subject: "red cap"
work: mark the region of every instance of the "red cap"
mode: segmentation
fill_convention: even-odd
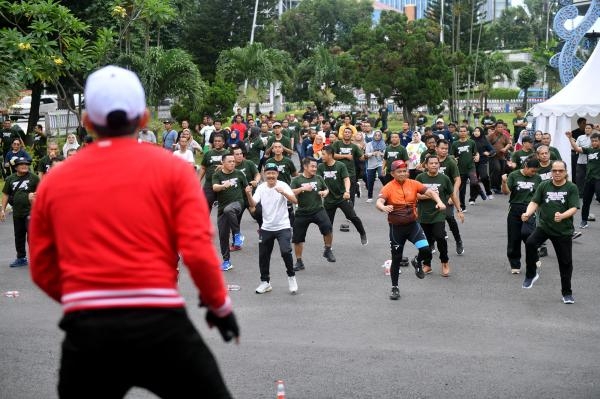
[[[391,165],[391,171],[394,171],[399,168],[404,168],[405,170],[408,166],[406,162],[402,160],[395,160]]]

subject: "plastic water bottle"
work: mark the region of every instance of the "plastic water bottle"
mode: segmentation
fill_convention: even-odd
[[[240,285],[232,284],[228,284],[227,287],[228,291],[239,291],[241,289]]]
[[[285,389],[284,384],[282,380],[278,380],[277,383],[277,394],[276,398],[279,399],[285,399]]]

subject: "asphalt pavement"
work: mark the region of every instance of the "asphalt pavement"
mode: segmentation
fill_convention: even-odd
[[[241,344],[224,344],[216,331],[207,329],[203,310],[196,308],[196,292],[186,272],[182,273],[181,290],[188,303],[188,311],[214,353],[232,393],[236,398],[276,398],[276,380],[284,380],[287,398],[600,398],[600,286],[599,263],[600,222],[593,222],[573,244],[574,268],[572,283],[576,304],[562,304],[558,268],[553,248],[549,246],[549,256],[542,259],[540,278],[530,291],[521,288],[524,275],[511,275],[506,256],[505,222],[508,198],[502,195],[468,208],[462,231],[466,254],[457,257],[453,239],[449,238],[451,277],[441,277],[439,259],[434,254],[433,273],[419,281],[411,267],[401,269],[399,302],[388,299],[391,282],[381,266],[390,257],[386,218],[362,198],[357,199],[356,208],[367,229],[369,244],[363,247],[353,225],[348,232],[339,232],[339,223],[346,223],[340,211],[336,217],[333,249],[338,262],[329,264],[322,256],[323,245],[317,226],[311,225],[305,248],[305,270],[297,273],[299,293],[289,295],[284,267],[275,245],[271,271],[273,291],[259,296],[253,291],[259,283],[256,224],[246,215],[241,226],[246,238],[243,250],[232,254],[233,271],[226,272],[227,282],[240,285],[242,290],[230,292],[241,329]],[[14,253],[11,217],[0,228],[0,399],[55,398],[62,332],[56,327],[61,315],[60,308],[31,283],[28,268],[9,269]],[[150,398],[155,396],[136,388],[126,398]],[[417,250],[410,244],[405,247],[405,255],[414,256]],[[19,291],[18,298],[5,297],[5,291]],[[600,206],[594,201],[591,212],[600,216]]]

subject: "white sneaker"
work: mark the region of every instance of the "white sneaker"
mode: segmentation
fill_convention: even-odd
[[[469,205],[474,206],[475,205],[475,201],[469,201]]]
[[[373,199],[372,198],[368,198],[366,201],[366,203],[372,203],[373,201]]]
[[[288,282],[289,290],[291,293],[292,294],[296,294],[297,290],[298,292],[298,287],[295,276],[290,276],[292,277],[288,277]]]
[[[270,283],[265,281],[264,281],[256,288],[255,292],[258,294],[262,294],[266,292],[268,292],[272,290],[272,287]]]

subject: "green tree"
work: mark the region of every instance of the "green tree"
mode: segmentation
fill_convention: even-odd
[[[117,0],[111,10],[111,14],[115,19],[119,27],[119,33],[118,38],[120,51],[129,54],[132,52],[132,43],[133,29],[137,25],[139,30],[141,30],[144,44],[143,50],[147,51],[150,46],[151,32],[156,32],[156,45],[160,47],[160,41],[161,27],[172,21],[176,16],[176,9],[171,5],[169,1],[161,0]]]
[[[254,91],[260,94],[264,92],[269,84],[279,81],[286,83],[290,80],[293,71],[288,61],[290,56],[285,51],[269,48],[265,48],[262,43],[254,43],[243,47],[237,47],[221,52],[217,64],[218,77],[231,81],[240,86],[240,95],[239,99],[243,102],[248,93],[248,89],[247,84]],[[245,100],[247,108],[249,106],[249,102]],[[257,106],[261,102],[257,101]]]
[[[243,47],[250,41],[254,12],[255,0],[203,0],[197,1],[190,7],[192,15],[186,24],[181,37],[181,46],[193,55],[195,61],[199,66],[202,76],[212,82],[216,76],[217,59],[222,51],[238,47]],[[256,34],[259,34],[263,26],[277,19],[277,8],[278,0],[260,0],[256,24]]]
[[[505,53],[497,52],[488,53],[482,52],[477,55],[478,59],[478,65],[476,79],[479,83],[480,91],[480,106],[487,109],[487,100],[491,89],[492,89],[495,82],[505,79],[512,82],[512,68],[510,64],[506,59]]]
[[[327,48],[338,47],[345,51],[352,47],[352,30],[359,24],[372,24],[373,2],[368,0],[302,0],[297,7],[283,14],[281,19],[274,19],[267,24],[261,32],[259,37],[266,45],[287,51],[292,56],[293,62],[298,63],[312,55],[314,50],[321,45]]]
[[[525,110],[527,109],[528,89],[536,83],[538,76],[535,70],[532,66],[527,65],[520,70],[518,74],[517,85],[520,88],[524,91],[524,95],[523,100],[522,109]]]
[[[452,73],[446,61],[450,56],[443,47],[439,46],[435,28],[430,20],[408,21],[405,15],[392,12],[382,12],[379,25],[368,30],[362,29],[355,31],[355,47],[351,51],[363,75],[360,83],[370,91],[375,91],[379,98],[394,98],[395,102],[403,108],[405,120],[412,122],[412,110],[420,106],[427,105],[433,107],[439,105],[447,96],[447,88],[452,80]]]
[[[4,51],[4,57],[10,60],[13,68],[17,71],[20,81],[32,89],[32,101],[27,131],[32,131],[39,118],[39,98],[44,85],[52,85],[65,100],[65,91],[60,81],[61,78],[66,78],[74,85],[83,91],[83,74],[93,70],[103,62],[107,54],[113,46],[113,33],[107,29],[101,29],[93,36],[89,31],[89,27],[70,13],[69,9],[52,0],[31,0],[17,3],[10,1],[0,0],[0,16],[7,27],[0,29],[0,45]],[[91,41],[89,37],[96,37]]]
[[[192,126],[201,123],[204,115],[211,115],[223,121],[228,119],[232,115],[237,96],[237,89],[236,85],[230,82],[226,82],[218,78],[207,87],[200,106],[193,104],[189,99],[184,98],[175,105],[171,107],[171,114],[176,120],[181,121],[185,119],[189,121]]]
[[[355,99],[352,92],[352,86],[345,83],[351,80],[348,72],[352,70],[353,62],[348,53],[341,52],[339,48],[329,49],[322,45],[316,48],[311,56],[299,63],[297,72],[300,81],[307,82],[308,98],[314,102],[320,112],[321,112],[334,103],[339,102],[336,99],[345,103],[354,103]]]
[[[522,6],[504,8],[501,16],[486,27],[486,34],[485,49],[517,49],[530,48],[536,44],[531,19]]]
[[[157,110],[160,101],[167,97],[177,97],[182,101],[187,101],[191,104],[197,104],[198,108],[202,102],[203,96],[206,90],[206,84],[202,79],[199,71],[190,54],[181,49],[172,49],[166,50],[161,47],[151,47],[142,55],[133,54],[121,56],[119,64],[132,69],[138,74],[146,92],[147,102]]]

